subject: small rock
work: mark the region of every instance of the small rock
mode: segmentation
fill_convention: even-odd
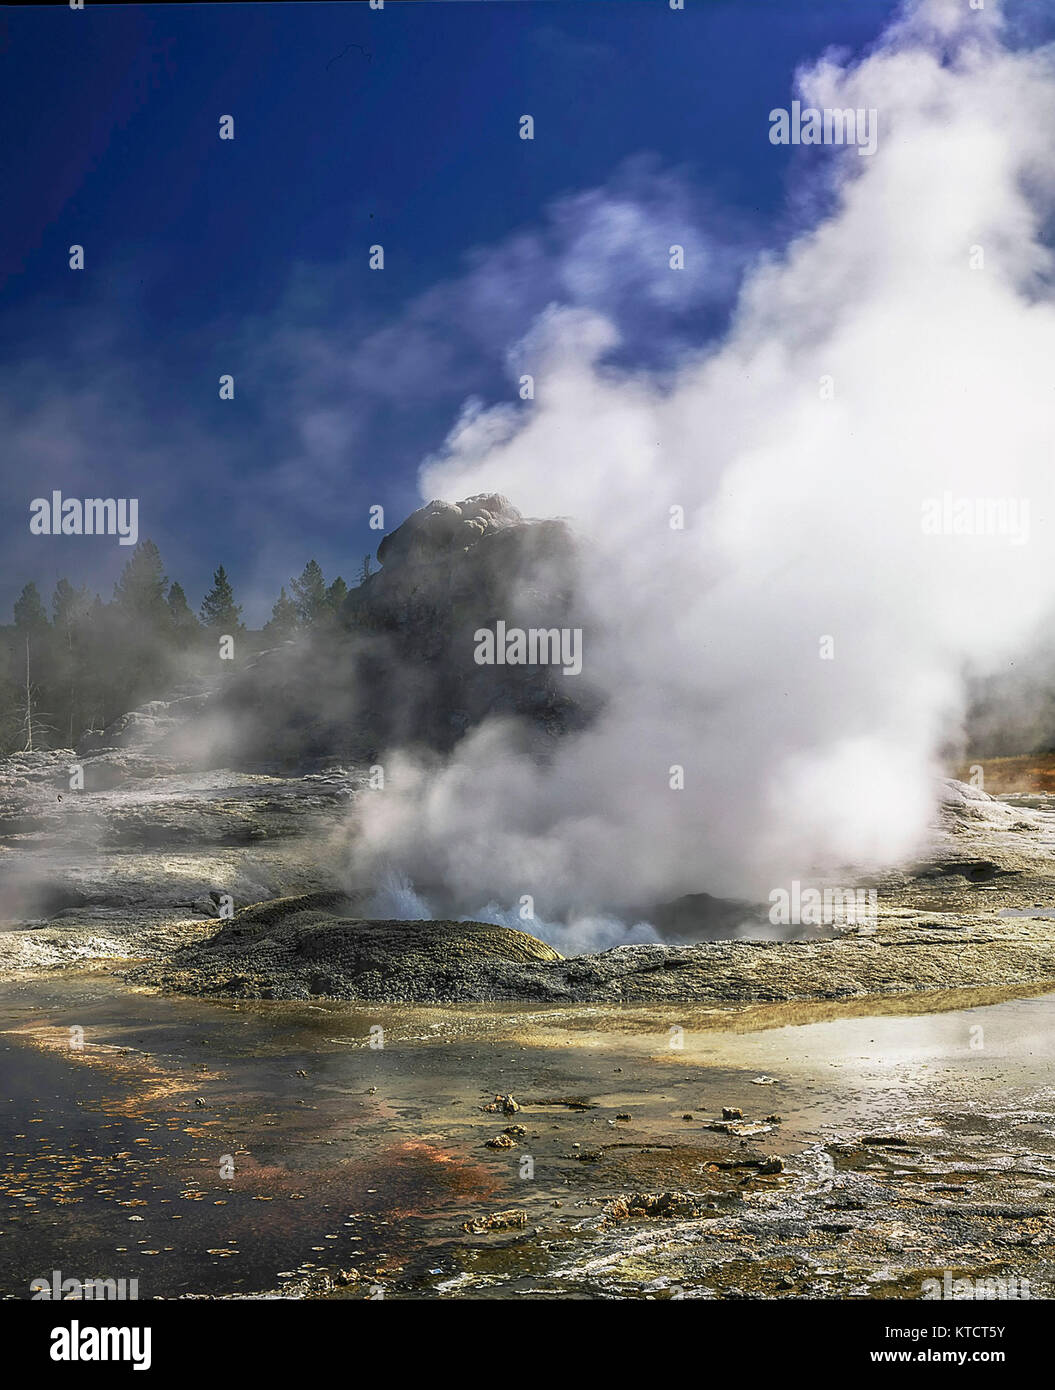
[[[690,1218],[699,1214],[701,1209],[695,1199],[682,1192],[666,1192],[657,1194],[637,1193],[623,1194],[615,1198],[604,1207],[604,1214],[609,1222],[624,1221],[633,1217],[666,1218],[675,1217]]]
[[[494,1098],[493,1102],[484,1107],[485,1112],[492,1113],[514,1114],[520,1111],[520,1107],[511,1094],[507,1095],[497,1094]]]
[[[528,1223],[528,1216],[525,1210],[515,1208],[493,1213],[485,1217],[479,1217],[463,1224],[462,1230],[471,1233],[482,1233],[493,1230],[524,1228]]]
[[[769,1125],[757,1122],[716,1121],[706,1126],[709,1130],[741,1138],[767,1132]]]

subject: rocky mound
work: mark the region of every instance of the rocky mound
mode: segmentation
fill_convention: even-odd
[[[952,989],[1050,987],[1055,978],[1055,931],[1050,920],[997,919],[990,927],[960,916],[946,922],[893,926],[875,937],[803,942],[724,941],[687,946],[627,945],[596,954],[563,959],[537,939],[487,924],[445,921],[408,922],[341,919],[310,911],[240,938],[226,932],[173,953],[166,962],[135,967],[126,974],[133,982],[196,995],[295,1000],[313,997],[383,1002],[440,1004],[514,1002],[522,1004],[651,1003],[716,1005],[838,999]]]
[[[206,707],[211,692],[199,691],[191,693],[176,693],[171,700],[153,700],[138,708],[122,715],[101,731],[90,731],[82,736],[77,745],[78,754],[87,755],[110,750],[145,749],[157,744],[182,729]]]
[[[403,1002],[512,997],[525,968],[562,961],[558,953],[540,940],[514,929],[472,921],[399,921],[362,919],[345,915],[353,906],[341,893],[323,892],[286,898],[243,910],[206,942],[178,951],[168,966],[136,972],[136,977],[172,987],[251,997],[290,999],[318,996]]]
[[[435,500],[415,512],[400,526],[381,541],[377,551],[377,560],[391,571],[396,563],[410,564],[431,563],[453,553],[466,550],[482,539],[511,527],[519,527],[525,522],[522,514],[501,494],[480,494],[456,504]]]
[[[201,716],[160,742],[159,751],[220,764],[292,764],[323,756],[370,763],[394,746],[448,750],[472,727],[493,714],[521,720],[528,732],[553,736],[584,725],[597,705],[584,674],[570,680],[553,665],[477,665],[475,631],[503,622],[525,628],[584,627],[575,599],[578,558],[573,534],[561,520],[524,518],[503,496],[486,494],[454,504],[435,500],[413,514],[381,542],[377,554],[383,566],[348,594],[338,625],[262,653],[209,701]]]

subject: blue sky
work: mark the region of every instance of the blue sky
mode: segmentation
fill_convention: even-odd
[[[225,564],[253,622],[264,621],[279,587],[311,557],[350,582],[380,537],[366,528],[369,507],[380,502],[391,527],[418,503],[417,467],[443,440],[467,402],[517,398],[508,352],[551,302],[603,309],[623,328],[622,361],[657,367],[722,330],[745,262],[816,213],[797,174],[809,152],[769,144],[768,110],[790,104],[794,69],[830,48],[865,49],[897,7],[886,0],[691,0],[680,13],[661,0],[493,0],[390,4],[378,12],[358,3],[9,9],[0,13],[3,221],[0,237],[0,432],[6,508],[0,614],[30,578],[49,594],[59,574],[108,593],[129,552],[110,538],[30,537],[29,502],[38,495],[139,497],[141,536],[150,535],[196,606],[217,563]],[[673,297],[665,257],[670,243],[685,244],[689,263]],[[68,246],[85,246],[86,270],[68,269]],[[235,400],[218,399],[218,376],[235,375]],[[535,116],[535,141],[517,138],[522,113]],[[369,270],[368,247],[384,245],[385,270]],[[235,140],[217,138],[223,114],[235,117]]]

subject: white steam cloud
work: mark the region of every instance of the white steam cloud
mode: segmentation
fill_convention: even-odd
[[[965,673],[997,670],[1052,606],[1055,580],[1051,535],[1055,322],[1045,230],[1055,196],[1055,61],[1051,50],[1009,48],[992,1],[980,12],[957,0],[915,6],[858,62],[826,56],[796,80],[804,106],[878,110],[878,153],[861,160],[852,148],[810,152],[835,174],[835,195],[822,221],[749,272],[726,339],[660,376],[606,365],[617,331],[602,316],[553,306],[514,353],[516,369],[536,376],[533,406],[469,410],[422,474],[423,498],[502,491],[529,516],[567,516],[587,543],[585,675],[609,696],[603,717],[543,767],[522,754],[500,723],[478,729],[439,770],[400,759],[387,768],[386,794],[367,799],[359,862],[394,865],[414,883],[441,883],[465,911],[532,895],[540,917],[565,920],[614,910],[631,921],[642,905],[696,891],[757,898],[811,869],[895,861],[917,847],[931,814],[939,750],[961,728]],[[1029,501],[1029,538],[925,534],[920,520],[926,499],[1015,498]],[[759,102],[759,140],[766,141],[768,107],[788,104],[784,93]],[[685,790],[670,790],[669,769],[684,766]],[[685,529],[670,529],[670,508],[684,507]],[[834,660],[820,658],[824,637],[833,639]]]

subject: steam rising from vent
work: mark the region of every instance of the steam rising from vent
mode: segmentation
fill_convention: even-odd
[[[376,889],[366,905],[364,915],[369,918],[380,920],[429,920],[433,915],[428,905],[414,890],[407,877],[390,868],[380,874]]]
[[[633,944],[659,941],[659,936],[650,924],[642,922],[629,927],[617,918],[594,914],[575,915],[567,922],[547,922],[530,915],[525,916],[523,904],[508,908],[497,902],[490,902],[460,916],[467,920],[491,923],[519,931],[526,931],[553,946],[565,955],[574,955],[610,947],[617,944]],[[381,873],[379,885],[363,909],[363,915],[371,919],[406,921],[431,919],[441,914],[417,892],[405,876],[390,868]]]
[[[540,765],[494,721],[466,736],[445,766],[425,770],[403,755],[388,761],[385,794],[364,797],[358,868],[394,865],[416,885],[437,885],[465,913],[486,902],[511,907],[530,893],[543,920],[613,911],[629,921],[650,904],[694,891],[764,900],[771,888],[816,869],[889,863],[917,848],[930,816],[940,751],[961,734],[965,674],[997,671],[1051,608],[1055,581],[1051,535],[1055,332],[1050,253],[1040,237],[1055,194],[1053,53],[1008,48],[993,3],[981,11],[946,0],[916,6],[864,60],[842,63],[830,55],[799,75],[797,96],[814,108],[876,108],[880,134],[874,158],[836,149],[810,152],[837,184],[831,213],[747,276],[728,336],[661,377],[607,366],[617,333],[606,319],[554,305],[515,352],[516,369],[535,375],[533,405],[468,409],[421,478],[425,498],[502,491],[529,515],[566,515],[583,538],[584,677],[607,693],[603,715]],[[1032,523],[1024,545],[999,534],[928,533],[920,519],[947,492],[960,499],[1025,498]],[[684,789],[670,787],[676,766],[684,768]]]

